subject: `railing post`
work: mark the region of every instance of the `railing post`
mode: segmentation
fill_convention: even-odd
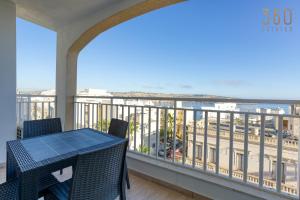
[[[219,174],[219,168],[220,154],[219,156],[220,152],[220,112],[217,112],[217,128],[216,133],[217,131],[216,136],[216,174]]]
[[[118,119],[119,119],[119,105],[116,105],[116,114],[115,118]]]
[[[264,176],[263,171],[264,173],[264,147],[265,131],[265,116],[263,113],[261,116],[261,123],[260,140],[260,146],[259,163],[259,187],[263,187],[263,182],[264,182],[263,180]]]
[[[195,167],[195,157],[196,155],[195,156],[196,152],[196,138],[197,140],[196,136],[197,128],[196,113],[197,113],[194,109],[193,114],[193,150],[192,165],[194,169]]]
[[[300,198],[300,144],[299,140],[300,134],[299,132],[297,136],[298,136],[298,167],[297,165],[298,169],[297,171],[298,175],[297,181],[297,185],[298,191],[297,189],[298,195],[299,200]]]
[[[41,113],[42,111],[42,116],[41,116],[43,120],[44,118],[44,102],[42,102],[42,109]]]
[[[186,111],[187,112],[185,108],[184,112],[183,121],[183,151],[182,164],[185,165],[186,159],[186,113],[187,115]]]
[[[103,104],[100,104],[100,130],[103,131],[103,106],[104,108]]]
[[[113,103],[114,100],[112,96],[110,99],[110,118],[113,118],[113,105],[114,101]]]
[[[122,120],[124,120],[124,105],[122,105]],[[128,122],[129,124],[129,121]]]
[[[131,134],[131,127],[132,121],[130,117],[131,112],[130,111],[130,106],[128,106],[128,124],[129,122],[128,131],[128,149],[130,149],[132,141]]]
[[[247,113],[245,116],[245,123],[244,140],[244,162],[243,177],[243,181],[246,182],[247,182],[248,174],[248,143],[249,127],[249,116]]]
[[[92,108],[92,119],[91,123],[92,129],[96,129],[95,125],[94,127],[95,123],[95,105],[97,104],[93,103],[91,104]]]
[[[163,111],[165,111],[164,116],[164,159],[166,159],[167,153],[166,144],[167,146],[167,126],[168,114],[168,110],[167,108]]]
[[[155,148],[156,154],[156,160],[158,157],[158,153],[160,142],[159,126],[159,115],[160,117],[159,112],[159,108],[156,108],[156,150]]]
[[[74,95],[73,100],[73,105],[74,109],[73,107],[74,111],[73,120],[74,121],[73,128],[75,129],[78,127],[76,125],[77,121],[76,117],[78,113],[78,111],[76,107],[76,102],[75,104],[76,100],[75,101],[76,97]],[[55,109],[57,107],[55,102]]]
[[[136,131],[137,126],[136,128],[137,122],[137,118],[136,120],[137,115],[136,117],[137,113],[137,108],[138,107],[134,106],[134,151],[136,151],[136,137],[137,129]]]
[[[282,141],[283,137],[282,133],[283,127],[283,119],[280,115],[280,117],[278,117],[278,125],[279,125],[277,137],[277,155],[276,178],[276,188],[277,192],[281,192],[281,188],[282,176],[281,172],[282,168],[281,162],[282,164]]]
[[[230,138],[228,139],[230,139],[229,143],[230,141],[229,150],[229,177],[232,178],[233,166],[233,148],[234,126],[234,113],[231,112],[230,115]]]
[[[144,140],[144,108],[142,105],[141,110],[141,122],[140,126],[141,132],[141,139],[140,143],[141,141],[140,148],[141,152],[143,152]]]
[[[17,101],[19,109],[18,112],[19,110],[18,115],[18,126],[21,127],[22,127],[22,121],[21,116],[23,103],[22,105],[22,97],[18,103]]]
[[[32,98],[28,97],[27,110],[27,120],[31,120],[31,99]]]
[[[148,113],[149,111],[148,116],[148,155],[150,155],[150,148],[151,150],[150,144],[151,130],[151,120],[152,122],[151,117],[151,108],[149,105],[149,108]]]
[[[205,111],[205,120],[204,135],[204,152],[203,167],[204,170],[207,170],[207,164],[208,148],[208,111]]]
[[[174,118],[173,127],[174,125],[173,130],[173,156],[172,154],[173,158],[173,162],[175,162],[176,150],[176,117],[177,117],[176,113],[177,109],[176,111],[177,105],[176,106],[177,102],[175,100],[174,112],[174,116],[173,116]]]
[[[97,103],[96,106],[96,129],[99,130],[99,105],[101,104]]]
[[[51,118],[52,117],[50,112],[51,108],[51,104],[50,106],[51,102],[48,102],[48,118]]]
[[[105,130],[107,133],[108,129],[108,106],[106,103],[105,108],[105,121],[106,119]]]

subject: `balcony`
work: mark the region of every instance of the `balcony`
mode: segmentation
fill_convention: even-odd
[[[0,45],[0,90],[2,95],[0,109],[1,134],[0,139],[0,166],[5,165],[5,145],[7,141],[21,137],[23,121],[60,117],[63,123],[64,130],[90,128],[107,132],[111,118],[119,118],[129,122],[128,135],[129,142],[127,161],[133,188],[127,191],[128,199],[243,199],[248,200],[261,199],[280,200],[285,199],[294,200],[299,199],[299,166],[300,100],[287,100],[188,98],[114,96],[77,96],[77,61],[80,51],[99,34],[123,22],[156,9],[180,2],[183,0],[167,0],[163,1],[149,0],[131,0],[115,1],[91,0],[92,4],[76,4],[65,0],[50,2],[28,0],[24,2],[13,0],[0,0],[0,41],[5,45]],[[16,39],[15,20],[17,16],[49,28],[57,32],[56,85],[56,95],[34,95],[16,94]],[[0,170],[0,182],[5,181],[5,171],[2,166]],[[253,109],[253,104],[262,109]],[[267,108],[262,108],[266,105],[273,105]],[[60,9],[54,10],[55,5]]]
[[[249,199],[252,195],[256,198],[263,197],[267,199],[297,199],[299,184],[297,180],[298,174],[298,136],[300,117],[298,112],[299,102],[293,101],[222,99],[203,99],[136,97],[105,97],[74,96],[74,129],[87,127],[107,132],[111,118],[117,118],[126,120],[130,122],[129,132],[129,151],[127,156],[129,168],[136,173],[142,174],[161,183],[213,199],[217,199],[218,195],[200,187],[207,187],[211,189],[217,187],[223,194],[238,196],[244,195]],[[19,107],[17,116],[25,116],[20,121],[27,119],[37,119],[49,117],[49,110],[55,110],[55,96],[26,96],[25,100],[18,101],[17,107]],[[231,107],[227,105],[237,105],[242,108],[254,104],[274,104],[287,108],[290,113],[284,114],[277,109],[246,111]],[[208,105],[223,105],[223,108],[206,107]],[[20,134],[23,127],[19,127]],[[196,187],[191,183],[198,183]],[[236,190],[236,194],[229,191]]]

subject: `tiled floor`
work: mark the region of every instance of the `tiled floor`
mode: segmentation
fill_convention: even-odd
[[[140,177],[136,174],[130,174],[131,188],[130,190],[127,190],[127,199],[130,200],[196,200],[194,199],[201,200],[207,200],[206,198],[196,197],[191,197],[191,195],[184,194],[180,192],[174,190],[162,185],[156,183],[150,180]],[[71,175],[71,170],[69,169],[65,169],[63,173],[63,176],[58,176],[59,173],[55,173],[55,174],[61,182],[62,181],[69,178]],[[5,168],[3,167],[1,168],[0,169],[0,183],[4,182],[5,180]]]

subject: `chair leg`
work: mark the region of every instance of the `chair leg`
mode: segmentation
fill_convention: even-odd
[[[128,171],[126,171],[126,177],[127,189],[130,189],[130,183],[129,178]]]
[[[121,187],[120,187],[121,189],[120,198],[118,199],[122,200],[126,200],[126,191],[125,187],[126,189],[125,183],[126,185],[125,178],[127,181],[127,169],[126,160],[125,163],[123,170],[123,177],[121,183]]]
[[[126,200],[126,193],[125,184],[122,184],[122,187],[120,196],[120,200]]]
[[[125,173],[126,173],[125,177],[126,175],[125,179],[126,177],[127,189],[130,189],[130,184],[128,171],[127,164],[125,161]]]
[[[60,175],[64,174],[63,173],[63,169],[60,170]]]

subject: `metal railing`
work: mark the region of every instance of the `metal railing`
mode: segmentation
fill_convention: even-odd
[[[57,112],[56,111],[57,106],[56,103],[56,96],[54,95],[33,95],[17,94],[17,101],[16,108],[17,114],[16,112],[17,119],[18,137],[21,133],[19,132],[22,130],[23,122],[26,120],[33,120],[51,118],[55,117]]]
[[[297,199],[299,184],[298,176],[299,166],[298,156],[299,146],[300,117],[298,112],[300,108],[300,101],[292,100],[265,100],[192,98],[136,97],[103,96],[99,97],[83,96],[75,96],[74,101],[74,108],[75,112],[74,119],[76,129],[87,127],[107,132],[111,118],[119,118],[129,122],[128,134],[129,142],[129,151],[142,154],[159,160],[163,160],[181,166],[196,169],[203,172],[225,177],[238,183],[242,182],[262,189],[266,191],[272,191],[284,196]],[[271,105],[269,109],[248,110],[236,109],[240,107],[254,106],[256,108],[262,108]],[[288,109],[283,113],[275,105]],[[222,108],[216,107],[218,103]]]

